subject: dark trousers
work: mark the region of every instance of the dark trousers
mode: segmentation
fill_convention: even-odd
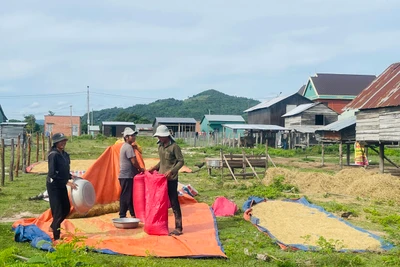
[[[120,218],[125,218],[126,216],[127,211],[129,210],[131,216],[135,218],[135,215],[133,203],[133,181],[132,177],[127,179],[119,179],[120,184],[121,188],[120,201],[120,209],[119,214]]]
[[[53,231],[54,240],[58,240],[60,237],[60,230],[61,224],[65,219],[68,215],[70,211],[70,203],[67,189],[65,184],[59,183],[53,180],[53,183],[47,183],[46,185],[49,197],[50,206],[53,220],[50,226]]]
[[[182,223],[182,217],[181,210],[178,198],[178,194],[177,190],[178,184],[178,180],[169,180],[167,184],[168,186],[168,194],[172,209],[174,214],[175,220],[175,228],[181,231],[183,230]]]

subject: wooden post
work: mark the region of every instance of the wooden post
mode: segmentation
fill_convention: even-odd
[[[1,139],[1,174],[2,172],[1,177],[1,186],[4,186],[5,184],[5,148],[4,150],[5,146],[4,139]]]
[[[36,133],[36,162],[39,162],[39,133]]]
[[[30,166],[31,158],[31,136],[29,136],[28,139],[28,153],[27,162],[27,166]]]
[[[44,162],[45,158],[45,138],[44,133],[41,134],[42,138],[42,159]]]
[[[19,173],[20,158],[21,154],[20,156],[21,151],[20,153],[21,142],[20,137],[21,137],[19,133],[17,140],[17,154],[15,170],[15,177],[18,177]]]
[[[48,136],[47,139],[48,145],[48,149],[46,154],[47,156],[49,152],[50,152],[52,145],[51,140],[51,136]],[[47,157],[44,159],[46,160]]]
[[[351,165],[350,164],[350,144],[348,143],[346,144],[347,148],[346,155],[347,166]]]
[[[321,166],[324,166],[324,144],[322,141],[321,146],[321,155],[322,159]]]
[[[224,165],[223,160],[223,153],[221,148],[220,150],[221,164],[221,180],[223,177],[223,163]]]
[[[266,139],[265,150],[266,148],[265,161],[265,172],[267,171],[268,167],[268,157],[269,159],[268,155],[269,157],[268,150],[268,139]]]
[[[384,173],[384,155],[385,157],[384,152],[384,146],[381,142],[381,144],[379,144],[379,168],[381,173]]]
[[[14,171],[13,173],[14,167],[14,162],[15,152],[15,148],[14,139],[11,139],[11,155],[10,159],[9,178],[10,181],[13,181],[14,175]]]
[[[27,141],[26,134],[25,132],[22,136],[22,170],[25,174],[26,173],[27,161]]]
[[[244,150],[242,150],[242,162],[243,174],[247,173],[246,172],[246,158]]]
[[[343,152],[342,145],[342,141],[340,141],[339,146],[339,161],[340,169],[344,168],[343,167]]]

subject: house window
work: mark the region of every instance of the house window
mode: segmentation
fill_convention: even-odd
[[[315,125],[325,125],[324,120],[324,115],[315,115]]]

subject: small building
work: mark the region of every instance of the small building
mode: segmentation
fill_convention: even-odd
[[[163,125],[167,126],[173,136],[180,138],[181,137],[194,136],[194,135],[196,131],[196,120],[193,118],[186,118],[166,117],[157,117],[154,119],[153,126],[153,132],[154,134],[156,130],[159,125]]]
[[[287,130],[286,128],[280,126],[274,125],[250,124],[223,124],[223,133],[227,132],[233,132],[233,136],[226,136],[223,140],[222,145],[236,146],[235,145],[246,147],[253,147],[254,145],[267,143],[268,146],[277,147],[276,136],[277,133]],[[239,134],[244,131],[246,133],[243,135]],[[237,142],[232,141],[236,139]],[[239,139],[239,144],[237,141]]]
[[[400,141],[400,61],[391,65],[383,72],[367,87],[349,104],[344,109],[356,110],[356,141],[361,142],[372,149],[374,144],[379,147],[380,163],[380,171],[384,172],[384,158],[391,162],[384,154],[384,146],[394,144],[398,145]]]
[[[201,121],[200,122],[200,131],[202,132],[211,133],[219,135],[222,135],[223,129],[223,124],[245,124],[245,121],[242,116],[238,115],[204,115]],[[233,133],[230,128],[227,128],[225,132],[224,132],[226,136]],[[240,130],[241,133],[244,130]]]
[[[14,143],[16,146],[18,137],[19,135],[23,144],[26,140],[26,130],[25,128],[27,124],[26,122],[4,122],[0,123],[0,139],[4,139],[4,142],[6,146],[12,145],[11,144],[11,140],[14,139]]]
[[[152,136],[153,134],[153,128],[152,124],[136,124],[136,128],[139,132],[139,135],[142,136]]]
[[[90,125],[88,126],[89,128],[89,135],[91,135],[93,137],[97,136],[100,132],[100,126],[96,125]]]
[[[282,116],[299,105],[303,104],[312,103],[311,100],[301,95],[296,92],[296,93],[286,96],[281,96],[265,101],[246,110],[244,112],[248,114],[248,123],[251,124],[277,125],[283,127],[285,126],[285,122]]]
[[[309,78],[304,90],[300,90],[300,93],[305,97],[315,102],[321,102],[333,110],[340,114],[343,108],[348,104],[365,88],[377,77],[374,75],[363,75],[341,74],[318,73]]]
[[[46,136],[50,136],[51,134],[59,132],[63,133],[67,136],[80,136],[81,134],[81,123],[80,116],[67,116],[49,115],[45,115],[44,118],[44,131],[46,135]]]
[[[355,142],[356,134],[356,116],[351,116],[346,118],[340,119],[332,123],[320,128],[316,130],[316,137],[317,141],[325,143],[341,143],[339,142],[350,144]]]
[[[102,124],[102,132],[104,136],[111,137],[123,137],[122,131],[123,132],[125,128],[126,127],[130,127],[134,130],[136,130],[136,127],[134,123],[132,122],[111,121],[110,121],[103,121]]]
[[[282,116],[285,120],[285,128],[292,130],[290,137],[289,146],[292,147],[302,147],[307,146],[314,145],[318,143],[315,137],[315,131],[323,126],[331,123],[337,121],[338,117],[337,113],[328,107],[319,102],[312,103],[304,104],[300,105],[288,112]]]
[[[0,104],[0,123],[5,122],[8,120],[5,114],[4,113],[3,109],[2,108]]]

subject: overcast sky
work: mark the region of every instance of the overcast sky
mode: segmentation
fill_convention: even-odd
[[[73,115],[81,116],[87,112],[87,86],[89,86],[89,110],[97,110],[115,107],[127,107],[137,104],[144,104],[167,98],[184,99],[208,89],[215,89],[226,94],[251,98],[262,101],[277,95],[281,92],[285,95],[295,92],[315,73],[379,74],[392,63],[400,61],[400,0],[336,0],[226,1],[132,1],[10,1],[0,0],[0,103],[8,119],[23,119],[24,115],[33,114],[39,120],[50,111],[58,115],[70,115],[71,105]]]

